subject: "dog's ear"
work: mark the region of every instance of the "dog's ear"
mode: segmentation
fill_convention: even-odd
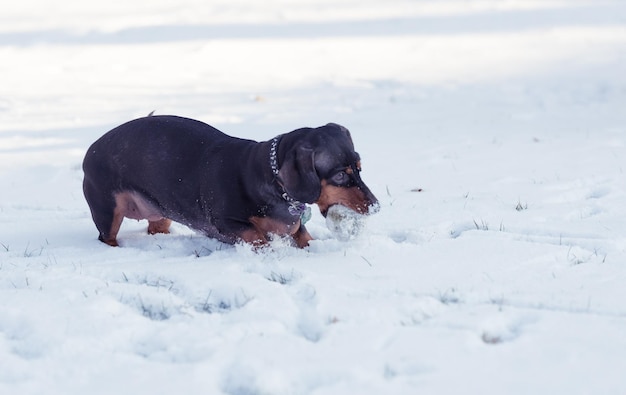
[[[313,148],[305,146],[299,146],[290,150],[285,157],[284,161],[281,165],[279,172],[279,178],[289,196],[298,201],[306,203],[312,203],[318,200],[321,193],[321,182],[315,168],[315,152]]]

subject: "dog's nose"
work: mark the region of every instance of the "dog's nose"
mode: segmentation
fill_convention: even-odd
[[[377,198],[374,195],[365,184],[361,182],[361,185],[359,185],[359,189],[363,192],[365,198],[363,202],[362,210],[361,212],[365,214],[372,214],[377,213],[380,209],[380,205]]]
[[[380,205],[378,200],[365,184],[361,184],[361,189],[365,195],[367,204],[366,211],[367,214],[374,214],[380,211]]]

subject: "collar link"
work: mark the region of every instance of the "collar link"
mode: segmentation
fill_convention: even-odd
[[[279,173],[277,154],[277,150],[278,144],[282,136],[283,135],[280,135],[272,139],[270,149],[270,165],[273,173],[275,177],[278,177]]]

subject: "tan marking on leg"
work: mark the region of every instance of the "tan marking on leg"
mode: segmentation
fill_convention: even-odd
[[[114,247],[119,247],[117,240],[113,239],[104,239],[100,234],[99,240],[108,245]]]
[[[116,205],[114,210],[114,214],[109,233],[107,238],[100,238],[103,242],[111,246],[117,247],[119,245],[116,239],[118,233],[120,229],[124,216],[122,210]]]
[[[169,234],[170,233],[169,228],[171,224],[171,220],[166,218],[162,218],[162,219],[155,221],[149,221],[148,232],[149,234],[153,235],[157,233]]]
[[[239,236],[244,243],[252,244],[255,248],[260,247],[268,243],[267,237],[256,229],[252,228],[251,229],[247,229],[242,232]]]
[[[148,232],[152,234],[157,233],[168,233],[169,229],[170,220],[164,218],[157,207],[146,199],[140,193],[129,191],[124,191],[115,194],[115,202],[114,215],[109,234],[107,238],[100,239],[107,244],[114,246],[118,246],[116,238],[121,226],[124,217],[138,220],[145,219],[149,220]]]
[[[277,220],[270,217],[251,217],[249,220],[253,225],[258,232],[266,235],[269,234],[274,234],[282,236],[291,235],[296,232],[299,226],[299,220],[293,224],[287,224],[283,222]]]
[[[308,246],[308,242],[313,239],[305,228],[301,224],[299,220],[292,224],[285,223],[269,217],[252,217],[248,220],[253,224],[254,228],[245,232],[256,234],[256,239],[261,239],[264,243],[268,243],[268,235],[273,234],[280,236],[291,236],[298,247],[301,248]]]
[[[299,228],[292,236],[296,244],[299,248],[303,248],[309,246],[309,242],[314,239],[313,238],[309,233],[303,224]]]

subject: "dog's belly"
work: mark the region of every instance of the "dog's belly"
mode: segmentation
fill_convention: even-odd
[[[116,207],[116,211],[125,217],[132,219],[139,220],[146,219],[150,221],[157,221],[165,217],[161,210],[152,203],[143,197],[140,193],[132,191],[123,191],[115,194]]]
[[[164,212],[147,198],[140,193],[135,191],[123,191],[115,194],[116,207],[115,208],[116,212],[124,217],[137,220],[158,221],[165,218],[178,222],[204,234],[209,237],[217,239],[224,242],[233,242],[234,238],[232,235],[224,235],[214,226],[209,218],[190,218],[179,213],[175,212]]]

